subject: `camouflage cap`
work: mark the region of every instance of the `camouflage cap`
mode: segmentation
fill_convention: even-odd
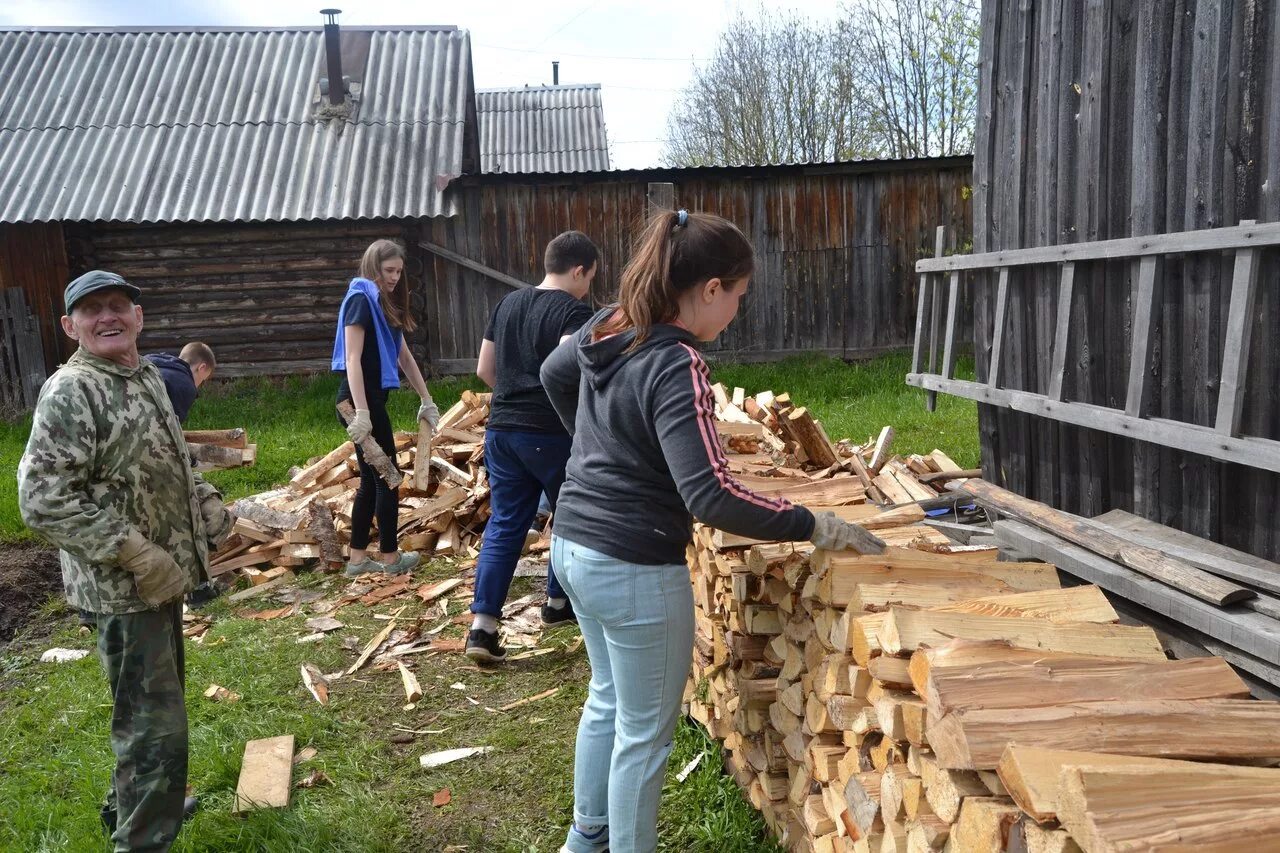
[[[68,284],[64,292],[65,313],[69,314],[75,303],[85,296],[93,292],[107,288],[118,288],[125,291],[133,301],[137,301],[141,294],[141,289],[134,285],[129,283],[121,276],[115,273],[101,270],[93,270],[83,274]]]

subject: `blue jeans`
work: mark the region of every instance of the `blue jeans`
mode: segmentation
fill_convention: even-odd
[[[611,853],[656,850],[659,802],[673,735],[692,658],[693,634],[693,600],[688,567],[684,564],[652,566],[625,562],[553,535],[551,552],[565,591],[573,605],[591,662],[592,676],[577,735],[574,778],[574,822],[581,827],[607,825]],[[592,853],[572,829],[565,844],[572,853]]]
[[[477,563],[474,601],[471,612],[500,616],[528,532],[537,513],[541,496],[545,495],[552,512],[565,477],[565,468],[570,454],[571,438],[566,435],[488,430],[485,437],[485,465],[488,472],[491,516],[486,526]],[[549,597],[565,597],[554,572],[555,562],[553,557],[548,570],[547,593]]]

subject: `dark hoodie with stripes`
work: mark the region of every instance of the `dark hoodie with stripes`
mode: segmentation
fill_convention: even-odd
[[[656,565],[684,563],[694,518],[724,531],[766,540],[805,541],[813,534],[814,518],[808,509],[751,492],[732,476],[714,427],[714,400],[708,370],[689,331],[661,323],[641,345],[632,350],[633,331],[593,341],[593,330],[616,310],[610,306],[599,313],[544,361],[540,378],[555,409],[573,437],[572,453],[555,511],[554,534],[627,562]]]

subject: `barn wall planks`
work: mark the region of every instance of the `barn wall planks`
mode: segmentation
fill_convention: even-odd
[[[68,280],[68,262],[65,250],[63,225],[56,223],[28,223],[18,224],[0,223],[0,288],[21,288],[27,305],[39,325],[46,371],[51,371],[74,350],[74,345],[60,330],[58,320],[63,312],[63,293]]]
[[[1052,0],[1031,4],[1016,0],[984,0],[980,57],[980,94],[974,165],[974,248],[980,251],[1086,241],[1280,219],[1280,103],[1273,95],[1280,83],[1280,4],[1173,0],[1167,6],[1138,0]],[[1266,557],[1280,557],[1280,534],[1274,521],[1280,476],[984,405],[979,414],[987,475],[1019,492],[1084,515],[1120,508]],[[1147,414],[1211,425],[1216,409],[1231,273],[1230,257],[1201,255],[1161,261]],[[1082,264],[1076,274],[1073,330],[1065,387],[1067,399],[1124,408],[1137,263]],[[1044,392],[1047,386],[1057,295],[1054,267],[1012,272],[1004,376],[1008,387]],[[1280,439],[1280,355],[1274,345],[1280,326],[1280,252],[1263,252],[1241,432]],[[980,377],[986,377],[983,355],[991,350],[995,287],[977,289],[975,335]]]
[[[524,178],[483,179],[461,185],[463,213],[457,219],[432,221],[433,242],[522,280],[540,280],[542,247],[560,231],[571,226],[585,232],[600,245],[605,257],[592,294],[598,304],[615,294],[636,228],[644,222],[648,182],[672,182],[677,207],[723,215],[742,227],[758,253],[758,268],[739,318],[708,351],[726,359],[776,359],[792,353],[819,351],[851,357],[909,344],[914,320],[916,258],[932,252],[932,232],[937,223],[950,226],[953,245],[967,245],[970,233],[969,158],[815,167],[767,167],[755,170],[665,170]],[[443,361],[474,359],[488,313],[509,288],[442,260],[429,258],[423,297],[434,357]]]
[[[511,288],[418,247],[430,241],[515,278],[536,283],[541,277],[544,244],[567,227],[585,231],[600,245],[604,258],[591,296],[602,305],[615,294],[636,228],[643,224],[649,183],[674,183],[676,205],[724,215],[740,225],[755,247],[760,262],[739,320],[708,350],[726,359],[765,360],[812,351],[855,357],[911,343],[918,257],[931,252],[933,227],[945,222],[953,232],[952,245],[966,246],[970,236],[969,157],[933,160],[735,169],[704,169],[464,179],[453,186],[460,214],[453,218],[246,224],[208,223],[141,225],[118,223],[67,223],[64,227],[68,260],[47,286],[60,295],[68,276],[96,267],[118,271],[145,289],[143,351],[175,351],[188,340],[201,339],[216,348],[221,376],[327,369],[338,306],[365,247],[380,236],[400,240],[409,248],[408,278],[419,329],[408,337],[416,353],[440,372],[470,372],[492,308]]]

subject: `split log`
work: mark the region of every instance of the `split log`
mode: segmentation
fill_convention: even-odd
[[[365,460],[384,480],[391,489],[397,489],[403,481],[403,475],[382,449],[370,435],[359,442],[359,446]],[[349,423],[355,416],[355,410],[350,401],[345,400],[337,404],[337,409],[344,423]]]

